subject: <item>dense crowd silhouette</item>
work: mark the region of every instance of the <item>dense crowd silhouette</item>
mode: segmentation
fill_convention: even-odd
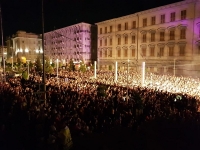
[[[0,135],[0,149],[14,149],[29,150],[39,149],[56,150],[63,149],[61,140],[59,136],[59,133],[65,125],[69,127],[74,145],[72,149],[132,149],[192,149],[196,147],[199,139],[199,134],[200,116],[198,111],[199,105],[199,93],[198,89],[192,88],[192,86],[198,88],[199,84],[198,79],[168,76],[162,76],[151,74],[146,74],[146,86],[141,86],[140,74],[134,72],[129,75],[129,81],[127,84],[127,74],[120,72],[118,74],[118,82],[114,82],[114,73],[101,71],[97,72],[97,79],[93,78],[93,72],[88,71],[84,73],[76,71],[60,74],[58,79],[55,74],[48,74],[46,82],[46,99],[45,102],[39,91],[42,87],[39,85],[42,83],[41,76],[37,74],[31,74],[28,80],[25,80],[21,77],[16,77],[8,78],[6,82],[2,82],[0,88],[0,121],[1,128]],[[183,87],[186,86],[193,92],[191,93]],[[119,146],[118,144],[120,140],[126,140]],[[95,138],[98,141],[95,145]]]

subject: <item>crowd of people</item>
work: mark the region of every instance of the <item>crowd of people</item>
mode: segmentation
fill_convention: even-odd
[[[111,128],[118,127],[123,127],[130,128],[134,131],[139,130],[142,125],[153,120],[168,120],[180,124],[186,122],[192,122],[199,123],[200,116],[198,111],[199,105],[199,90],[200,84],[198,79],[162,75],[146,74],[145,85],[141,87],[141,74],[133,72],[128,75],[128,83],[127,80],[127,74],[122,72],[118,72],[118,82],[114,81],[114,72],[98,71],[95,79],[92,71],[83,72],[64,72],[59,74],[59,78],[54,74],[50,74],[46,75],[46,92],[45,101],[41,91],[43,89],[41,76],[37,74],[31,74],[28,80],[25,80],[21,77],[16,77],[8,78],[6,82],[0,83],[0,113],[1,137],[0,141],[1,149],[8,149],[13,145],[22,149],[39,149],[43,144],[46,149],[62,149],[62,141],[58,133],[65,127],[68,126],[71,132],[72,136],[83,136],[87,134],[98,133],[107,133]],[[98,89],[102,86],[104,95],[100,94]],[[12,143],[12,139],[16,140]]]

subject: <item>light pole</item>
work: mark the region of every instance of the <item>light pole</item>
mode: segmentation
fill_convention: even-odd
[[[44,4],[44,0],[42,0],[41,9],[42,14],[40,15],[42,15],[41,19],[42,17],[41,23],[42,21],[42,44],[43,56],[42,54],[43,62],[43,76],[42,80],[43,86],[44,98],[45,106],[46,104],[46,80],[45,65],[45,56],[44,51],[45,53],[44,46],[44,10],[43,6]]]
[[[57,72],[57,80],[58,78],[58,59],[56,59]]]
[[[176,59],[174,59],[174,77],[175,75],[175,70],[176,68],[175,67],[176,63]]]
[[[3,79],[6,83],[5,69],[5,59],[4,54],[4,50],[3,46],[4,48],[3,37],[3,28],[2,19],[1,6],[0,7],[0,16],[1,26],[1,30],[2,44],[2,53],[3,59],[2,57],[3,61],[3,72],[4,74]]]
[[[11,57],[12,59],[12,71],[13,69],[13,56]]]
[[[128,58],[127,67],[127,101],[128,99],[128,83],[129,79],[128,81],[129,73],[129,64],[130,60]]]

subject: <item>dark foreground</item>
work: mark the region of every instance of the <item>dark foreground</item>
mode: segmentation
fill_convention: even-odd
[[[199,149],[200,133],[200,127],[198,123],[190,122],[184,124],[170,121],[166,120],[161,120],[159,121],[154,121],[146,123],[138,127],[137,131],[130,128],[116,127],[112,129],[106,133],[96,133],[84,135],[74,136],[72,132],[72,134],[74,145],[73,150],[133,150],[192,150]],[[1,150],[14,150],[12,149],[21,150],[51,150],[56,149],[53,144],[50,146],[45,144],[42,142],[37,141],[32,138],[30,134],[26,137],[24,135],[25,132],[21,133],[18,132],[17,128],[14,128],[17,130],[13,130],[6,134],[4,143],[1,143]]]

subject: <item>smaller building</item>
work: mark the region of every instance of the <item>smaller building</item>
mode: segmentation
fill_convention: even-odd
[[[80,23],[51,31],[44,34],[44,52],[46,56],[48,56],[51,62],[55,62],[57,59],[63,64],[69,63],[70,60],[73,60],[74,63],[78,63],[82,61],[84,61],[84,63],[89,63],[97,60],[97,30],[95,25],[92,25],[87,23],[81,22],[83,23]]]
[[[29,60],[33,62],[34,62],[39,55],[40,57],[43,52],[42,47],[42,39],[40,35],[33,33],[28,33],[25,31],[17,31],[16,34],[12,35],[12,37],[8,37],[6,41],[7,49],[7,60],[13,59],[13,62],[17,62],[18,58],[19,59],[23,61]]]

